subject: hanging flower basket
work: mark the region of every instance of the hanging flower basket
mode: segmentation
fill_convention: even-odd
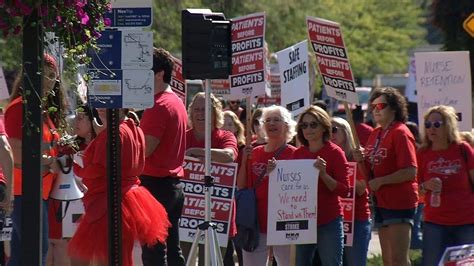
[[[31,23],[27,18],[34,12],[39,12],[40,19],[39,23],[44,27],[44,31],[54,32],[56,36],[65,49],[65,53],[63,56],[77,63],[88,63],[89,58],[85,56],[88,49],[96,49],[96,40],[101,36],[100,33],[106,26],[110,25],[110,20],[104,16],[111,8],[110,0],[45,0],[41,1],[35,0],[0,0],[0,30],[5,38],[11,35],[19,34],[22,30],[24,23]]]

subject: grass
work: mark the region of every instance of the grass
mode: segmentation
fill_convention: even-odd
[[[421,250],[410,250],[409,253],[409,255],[411,263],[412,266],[420,266],[422,262],[422,255]],[[380,255],[375,255],[369,258],[367,262],[367,266],[383,266],[382,256],[379,254]]]

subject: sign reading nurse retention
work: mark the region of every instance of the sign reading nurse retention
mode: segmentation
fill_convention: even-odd
[[[307,26],[309,38],[317,60],[319,70],[328,95],[338,100],[356,104],[359,103],[357,94],[355,90],[355,84],[348,56],[344,42],[341,29],[339,24],[335,22],[319,18],[307,17]]]

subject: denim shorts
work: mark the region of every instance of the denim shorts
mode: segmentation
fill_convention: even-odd
[[[374,210],[375,213],[374,218],[374,227],[376,228],[385,227],[392,224],[405,223],[409,223],[413,227],[415,212],[416,208],[406,209],[402,209],[398,210],[375,207]]]

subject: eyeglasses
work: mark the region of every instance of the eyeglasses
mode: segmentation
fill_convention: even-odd
[[[333,126],[332,129],[332,133],[335,134],[338,132],[338,127]]]
[[[384,109],[389,105],[386,103],[384,103],[380,102],[382,103],[372,104],[371,105],[372,110],[377,110],[379,111]]]
[[[299,126],[299,128],[303,130],[308,128],[309,127],[313,129],[316,129],[318,127],[318,123],[314,121],[309,123],[305,122],[301,122]]]
[[[426,129],[428,129],[432,127],[433,125],[434,127],[435,128],[440,128],[443,124],[443,122],[441,121],[435,121],[433,122],[429,121],[425,121],[424,125]]]
[[[267,118],[262,122],[266,124],[273,122],[273,123],[277,123],[284,122],[284,120],[280,117],[272,117],[274,118],[269,117],[271,118]]]

